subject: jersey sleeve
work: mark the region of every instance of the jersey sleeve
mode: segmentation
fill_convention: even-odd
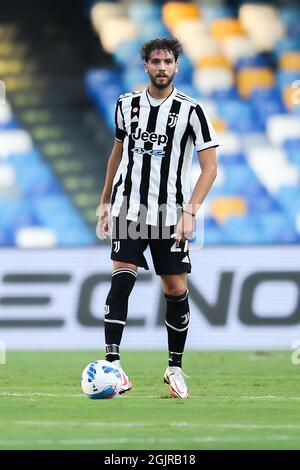
[[[204,150],[213,147],[218,147],[219,145],[218,139],[215,131],[210,120],[205,111],[200,104],[197,104],[192,113],[190,119],[190,125],[191,125],[193,141],[197,151]]]
[[[120,100],[121,99],[119,99],[116,104],[115,113],[115,121],[116,129],[115,134],[116,140],[123,142],[126,136],[126,132],[124,122],[124,118],[122,112],[122,104]]]

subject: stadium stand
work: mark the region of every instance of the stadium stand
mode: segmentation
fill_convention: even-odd
[[[103,154],[107,155],[106,140],[101,137],[107,134],[106,128],[101,129],[101,121],[84,93],[83,74],[87,67],[93,64],[93,37],[88,20],[84,16],[81,3],[79,10],[79,20],[73,15],[77,12],[75,2],[64,2],[60,5],[46,0],[41,9],[38,1],[30,0],[26,5],[19,0],[13,0],[2,5],[0,26],[0,78],[6,87],[6,100],[3,91],[0,111],[0,245],[24,247],[54,247],[88,246],[98,242],[95,233],[96,211],[105,163]],[[74,32],[79,28],[88,33],[74,44]],[[99,48],[98,43],[94,53],[97,59]],[[86,53],[84,41],[88,41],[88,49]],[[64,23],[68,14],[68,26]]]
[[[157,1],[140,2],[136,0],[71,2],[67,0],[54,8],[50,0],[44,1],[42,9],[32,0],[27,10],[21,0],[13,0],[3,8],[0,27],[0,78],[6,86],[7,100],[0,103],[0,245],[25,247],[44,246],[87,246],[98,243],[95,233],[95,214],[105,171],[106,161],[113,138],[115,101],[122,92],[144,88],[147,78],[138,53],[145,40],[174,34],[184,43],[184,53],[180,60],[180,73],[176,79],[176,87],[203,103],[219,135],[221,145],[218,151],[219,169],[217,179],[206,201],[205,244],[241,244],[300,243],[300,92],[300,49],[299,6],[283,2],[235,3],[197,1],[193,2]],[[200,172],[196,155],[191,179],[195,182]]]
[[[205,244],[247,244],[300,243],[299,223],[300,217],[300,101],[299,97],[300,61],[300,34],[299,21],[300,7],[286,2],[268,3],[235,2],[234,7],[223,2],[176,2],[172,1],[139,3],[135,0],[134,1],[108,2],[90,1],[91,21],[101,43],[114,58],[114,67],[89,70],[86,74],[86,90],[98,110],[105,118],[110,129],[114,132],[114,105],[118,95],[127,91],[141,89],[145,84],[145,75],[138,51],[145,40],[170,34],[176,36],[183,42],[184,54],[180,62],[180,74],[175,84],[178,88],[202,102],[207,110],[220,137],[221,145],[218,150],[219,170],[217,180],[208,196],[206,204]],[[192,180],[196,182],[199,172],[198,163],[195,157]],[[113,30],[117,31],[111,44],[106,42]]]

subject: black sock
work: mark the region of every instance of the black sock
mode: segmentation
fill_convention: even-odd
[[[172,296],[165,294],[165,297],[167,301],[166,324],[168,336],[169,362],[169,366],[173,366],[182,367],[182,357],[184,350],[188,329],[190,312],[189,314],[188,291],[185,292],[185,293],[179,296]]]
[[[106,356],[106,360],[111,362],[120,358],[119,350],[119,346],[121,342],[123,330],[126,323],[128,308],[128,298],[134,286],[137,274],[134,270],[126,268],[120,268],[112,272],[112,279],[111,288],[106,299],[104,324],[105,328]]]

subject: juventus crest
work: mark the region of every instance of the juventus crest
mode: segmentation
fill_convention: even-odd
[[[175,126],[177,122],[178,116],[179,115],[175,113],[171,113],[169,114],[168,125],[170,127],[175,127]]]

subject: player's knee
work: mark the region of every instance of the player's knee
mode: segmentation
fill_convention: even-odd
[[[183,283],[179,283],[175,284],[170,284],[164,288],[164,292],[165,296],[179,297],[186,293],[187,289],[186,285]]]
[[[108,294],[108,300],[113,300],[125,298],[128,298],[134,286],[136,279],[137,273],[133,270],[126,268],[119,268],[121,269],[114,270],[112,274],[111,288]]]

